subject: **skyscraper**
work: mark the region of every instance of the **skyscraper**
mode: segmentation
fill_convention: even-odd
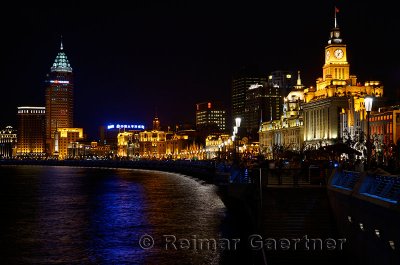
[[[196,125],[197,129],[201,129],[202,127],[213,126],[217,129],[222,132],[226,130],[226,112],[224,108],[221,103],[217,102],[211,103],[213,102],[205,102],[196,104]]]
[[[286,97],[287,95],[292,89],[296,84],[296,79],[293,75],[293,71],[284,71],[278,70],[270,73],[268,77],[268,86],[278,88],[279,95],[283,97]]]
[[[232,106],[232,121],[231,125],[233,126],[235,117],[239,117],[243,119],[242,120],[245,124],[245,110],[246,92],[251,85],[258,84],[264,85],[264,83],[268,80],[256,69],[243,68],[238,74],[236,74],[232,81],[232,92],[231,96],[232,96],[231,102]]]
[[[280,96],[279,88],[276,86],[271,86],[266,83],[262,84],[256,84],[251,85],[246,91],[245,107],[244,118],[242,122],[242,126],[246,131],[246,135],[252,140],[258,140],[258,131],[260,127],[260,122],[268,120],[275,120],[280,119],[282,112],[282,96]]]
[[[44,135],[45,121],[45,107],[30,107],[25,106],[21,107],[18,107],[18,111],[17,118],[18,122],[17,135],[17,150],[16,152],[17,156],[44,156],[45,148],[45,139]]]
[[[47,75],[45,96],[46,108],[46,153],[53,154],[54,150],[54,145],[53,140],[54,136],[57,132],[57,128],[73,128],[73,76],[72,69],[63,48],[63,43],[61,42],[60,50],[57,55],[48,75]]]

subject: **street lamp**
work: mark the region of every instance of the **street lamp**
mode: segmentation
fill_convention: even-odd
[[[242,118],[239,117],[235,118],[236,127],[238,127],[239,128],[241,123],[241,119]]]
[[[367,152],[367,169],[369,169],[370,165],[371,148],[370,135],[370,114],[372,107],[373,99],[374,98],[370,96],[366,96],[364,99],[364,103],[367,114],[367,138],[366,142]]]
[[[233,127],[233,138],[232,136],[234,147],[234,155],[233,159],[235,160],[237,159],[236,155],[237,157],[237,150],[236,152],[237,145],[236,141],[236,136],[238,133],[241,122],[241,118],[240,117],[236,117],[235,120],[235,125],[237,125]]]

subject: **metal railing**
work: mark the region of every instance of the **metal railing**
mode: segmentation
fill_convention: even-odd
[[[348,190],[353,190],[356,184],[360,179],[360,172],[351,171],[347,171],[345,170],[340,172],[336,172],[333,178],[332,183],[333,186],[336,187]]]
[[[385,176],[381,175],[367,175],[365,179],[361,185],[359,192],[363,195],[383,200],[392,203],[397,204],[400,200],[400,177],[392,175]]]

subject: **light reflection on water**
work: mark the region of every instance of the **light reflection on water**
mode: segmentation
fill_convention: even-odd
[[[176,174],[136,170],[72,168],[68,167],[0,167],[0,208],[4,215],[1,227],[1,248],[6,250],[0,259],[1,264],[178,264],[220,264],[221,254],[217,251],[200,251],[186,250],[176,251],[163,249],[163,235],[175,235],[179,238],[191,238],[195,235],[199,238],[222,238],[221,232],[226,212],[224,205],[217,195],[215,186],[200,183],[194,179]],[[156,245],[152,250],[142,250],[137,241],[144,233],[155,237]]]

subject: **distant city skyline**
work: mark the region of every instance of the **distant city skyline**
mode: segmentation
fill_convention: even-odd
[[[400,86],[400,67],[396,44],[392,39],[400,22],[393,10],[378,3],[350,3],[343,1],[327,1],[327,3],[284,3],[233,5],[213,4],[212,8],[205,3],[139,4],[128,10],[121,7],[104,7],[98,6],[93,9],[75,6],[63,8],[19,8],[2,16],[0,21],[8,26],[5,30],[1,50],[3,66],[3,100],[0,111],[0,127],[8,125],[16,126],[16,111],[18,106],[44,106],[45,81],[59,49],[61,35],[63,35],[64,48],[75,74],[75,122],[77,127],[84,127],[91,139],[97,139],[99,126],[114,122],[144,124],[150,127],[156,110],[162,126],[180,123],[195,123],[195,103],[210,101],[222,101],[229,107],[232,76],[244,66],[256,68],[265,76],[276,70],[301,71],[304,86],[315,86],[315,79],[320,76],[324,58],[324,47],[333,24],[334,6],[339,7],[338,23],[348,48],[348,59],[352,66],[351,72],[357,75],[360,81],[381,80],[385,88],[385,95],[394,98]]]

